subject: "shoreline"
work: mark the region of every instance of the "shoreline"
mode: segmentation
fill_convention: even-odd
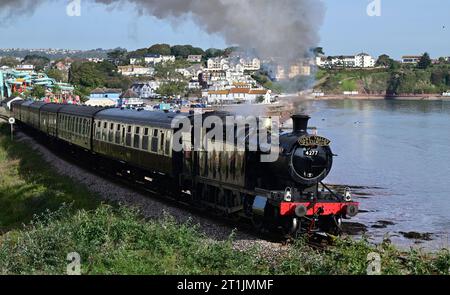
[[[319,96],[315,96],[310,100],[391,100],[396,101],[394,100],[403,101],[450,101],[450,97],[438,95],[428,94],[421,95],[400,95],[396,96],[376,95],[331,95]]]

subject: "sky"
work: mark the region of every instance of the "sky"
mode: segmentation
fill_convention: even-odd
[[[204,48],[221,48],[231,44],[226,44],[220,36],[206,34],[187,18],[176,20],[175,25],[169,20],[159,20],[148,15],[139,16],[133,7],[129,6],[118,9],[107,9],[104,5],[95,4],[82,0],[81,16],[69,17],[66,12],[66,4],[71,1],[60,0],[40,5],[34,13],[28,13],[14,19],[1,19],[0,24],[0,48],[18,47],[23,48],[52,48],[85,49],[123,47],[131,50],[146,47],[155,43],[190,44]],[[442,0],[376,0],[381,2],[381,15],[369,17],[367,13],[367,6],[375,0],[324,0],[326,8],[324,23],[319,30],[321,40],[320,44],[327,55],[355,54],[363,51],[375,56],[385,53],[398,59],[401,55],[413,55],[429,52],[433,57],[450,56],[450,1]]]

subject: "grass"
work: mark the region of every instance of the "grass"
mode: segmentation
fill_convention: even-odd
[[[27,145],[16,141],[12,143],[9,138],[9,125],[1,123],[0,128],[0,229],[4,232],[21,225],[21,224],[30,222],[35,214],[39,214],[48,210],[53,211],[58,209],[65,203],[73,203],[73,210],[75,211],[80,208],[92,209],[99,205],[99,201],[98,197],[89,192],[87,188],[78,184],[70,178],[57,174],[41,156],[39,153],[33,150]]]
[[[316,251],[301,239],[283,254],[273,256],[254,248],[240,252],[233,247],[234,236],[225,241],[213,241],[203,234],[196,225],[190,222],[179,224],[170,215],[160,220],[146,220],[135,210],[124,207],[100,204],[96,196],[90,193],[87,188],[53,172],[37,153],[24,143],[11,143],[5,133],[5,127],[0,127],[0,164],[2,168],[0,179],[0,219],[7,232],[0,236],[0,274],[65,274],[68,262],[66,258],[68,253],[77,252],[81,255],[81,269],[83,274],[296,274],[366,274],[368,266],[367,258],[369,253],[375,252],[381,256],[381,270],[383,274],[447,274],[450,267],[450,254],[447,249],[437,253],[429,254],[416,250],[401,252],[387,242],[375,247],[365,240],[337,239],[334,246],[324,251]]]

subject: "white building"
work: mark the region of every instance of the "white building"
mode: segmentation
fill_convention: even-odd
[[[260,70],[261,66],[261,62],[260,59],[256,58],[241,58],[239,61],[242,66],[243,66],[244,70],[249,71],[256,71]]]
[[[150,82],[140,83],[136,83],[131,86],[131,90],[133,90],[137,94],[139,98],[144,99],[152,98],[157,96],[159,95],[155,92],[159,89],[160,85],[160,82],[156,81],[148,81]]]
[[[17,71],[26,71],[26,72],[30,71],[34,71],[35,68],[34,65],[28,64],[20,64],[22,65],[17,65],[16,68]]]
[[[285,66],[274,64],[269,67],[269,72],[268,70],[269,76],[270,78],[277,81],[282,80],[289,79],[293,79],[300,76],[307,76],[311,75],[311,66],[309,65],[303,64],[299,63],[301,64],[294,64],[289,66]]]
[[[190,81],[189,81],[188,85],[188,89],[193,90],[197,89],[201,89],[203,87],[200,84],[200,82],[196,80],[192,80]]]
[[[408,55],[406,56],[402,56],[402,63],[405,64],[416,64],[420,61],[421,57],[422,56],[416,56]]]
[[[355,67],[362,68],[371,68],[375,67],[376,60],[373,57],[366,53],[360,53],[355,56]]]
[[[143,63],[149,65],[155,65],[160,63],[171,62],[175,62],[175,56],[169,55],[167,56],[163,55],[153,54],[151,55],[147,55],[142,58],[130,58],[130,64],[133,65],[141,64]]]
[[[210,71],[224,71],[228,69],[230,67],[228,59],[219,57],[215,58],[212,58],[208,59],[207,64],[207,69]]]
[[[229,104],[237,102],[243,102],[252,103],[256,102],[261,97],[261,102],[270,103],[271,99],[271,91],[264,89],[239,88],[232,88],[227,90],[214,90],[208,91],[208,103],[219,104]]]
[[[154,73],[154,69],[149,67],[145,67],[136,65],[131,65],[127,66],[119,66],[118,68],[118,72],[122,74],[124,76],[152,76]]]
[[[322,56],[316,57],[316,65],[319,67],[323,67],[332,68],[336,67],[355,68],[371,68],[375,67],[376,60],[373,57],[366,53],[362,53],[352,56],[332,56],[326,57]]]
[[[192,62],[201,62],[202,60],[202,55],[189,55],[187,59],[187,61]]]

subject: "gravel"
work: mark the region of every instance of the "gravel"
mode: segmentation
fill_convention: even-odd
[[[64,160],[26,134],[18,132],[15,140],[29,144],[33,149],[41,154],[44,160],[50,164],[59,174],[67,176],[78,182],[84,184],[92,192],[100,196],[104,201],[116,203],[138,209],[145,218],[158,219],[162,218],[164,214],[168,214],[174,217],[177,222],[184,223],[189,221],[199,225],[200,230],[213,242],[227,240],[234,230],[233,247],[237,250],[244,250],[252,248],[258,249],[258,255],[267,259],[275,260],[275,258],[285,253],[289,250],[289,246],[278,243],[260,239],[247,233],[243,232],[217,221],[197,215],[178,207],[174,207],[166,203],[150,197],[121,185],[115,183],[78,166]]]

